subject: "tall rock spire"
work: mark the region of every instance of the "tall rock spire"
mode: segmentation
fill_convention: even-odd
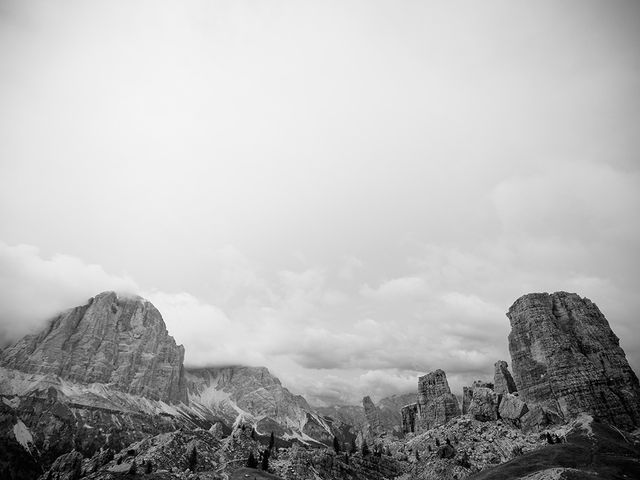
[[[538,403],[553,408],[565,417],[572,417],[581,412],[588,412],[610,423],[627,428],[640,426],[640,387],[637,376],[630,367],[618,338],[611,329],[607,320],[594,303],[573,293],[557,292],[552,294],[536,293],[526,295],[516,300],[507,313],[512,329],[508,339],[514,378],[521,399],[529,403]]]

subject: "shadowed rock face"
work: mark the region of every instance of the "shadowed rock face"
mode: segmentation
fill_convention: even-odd
[[[587,299],[571,293],[558,292],[553,294],[539,293],[525,295],[514,303],[507,314],[512,328],[509,338],[509,345],[515,382],[521,399],[528,403],[545,405],[556,410],[567,418],[584,411],[616,425],[628,428],[640,426],[640,387],[637,377],[630,367],[617,337],[596,305]]]
[[[6,367],[30,373],[51,374],[73,382],[82,384],[101,383],[123,392],[172,403],[187,402],[187,394],[183,370],[184,348],[178,345],[168,333],[164,322],[158,310],[149,302],[139,297],[132,298],[120,297],[114,292],[104,292],[91,299],[87,304],[65,311],[53,320],[46,330],[36,335],[28,335],[3,352],[1,364]]]
[[[508,365],[507,362],[501,360],[496,362],[494,366],[495,370],[494,375],[494,391],[499,394],[503,394],[512,393],[517,390],[515,383],[511,374],[508,369]]]

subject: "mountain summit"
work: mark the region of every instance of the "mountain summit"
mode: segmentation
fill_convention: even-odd
[[[184,351],[169,334],[159,311],[148,301],[140,297],[119,296],[114,292],[103,292],[89,300],[87,304],[70,309],[56,316],[46,329],[39,334],[26,336],[3,352],[1,366],[29,373],[50,374],[72,382],[82,384],[101,383],[120,391],[170,403],[187,402],[187,392],[183,369]]]

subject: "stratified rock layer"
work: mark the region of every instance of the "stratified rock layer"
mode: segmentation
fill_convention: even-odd
[[[41,334],[27,336],[3,352],[2,366],[30,373],[51,374],[79,384],[102,383],[123,392],[173,403],[188,401],[183,369],[184,348],[176,343],[168,333],[164,322],[158,310],[149,302],[139,297],[119,297],[115,292],[104,292],[93,298],[85,305],[68,310],[56,317]]]
[[[420,431],[427,430],[445,424],[451,419],[460,415],[460,410],[458,402],[456,398],[451,392],[447,381],[445,372],[439,369],[426,375],[419,377],[418,382],[418,394],[417,411],[418,415],[416,424],[416,428]]]
[[[630,367],[617,337],[596,305],[588,299],[567,292],[558,292],[553,294],[541,293],[529,294],[520,298],[512,305],[507,314],[512,328],[509,338],[509,345],[515,382],[521,399],[529,404],[541,404],[557,411],[565,417],[572,417],[581,412],[588,412],[615,425],[630,428],[640,426],[640,386],[637,377]]]
[[[414,403],[403,406],[401,409],[402,427],[402,431],[405,433],[414,433],[417,413],[417,403]]]

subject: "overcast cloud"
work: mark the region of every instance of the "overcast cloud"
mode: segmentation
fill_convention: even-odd
[[[574,291],[595,301],[607,317],[637,374],[640,370],[640,339],[638,333],[640,250],[640,9],[637,2],[557,1],[422,2],[68,1],[0,1],[0,340],[5,343],[40,329],[53,314],[108,289],[143,295],[157,306],[190,365],[250,364],[268,366],[293,392],[305,394],[312,403],[351,402],[415,390],[417,375],[443,367],[456,391],[473,379],[491,377],[495,360],[508,359],[506,311],[517,297],[532,291]]]

